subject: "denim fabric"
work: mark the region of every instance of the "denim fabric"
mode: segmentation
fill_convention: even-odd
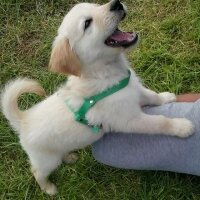
[[[150,107],[146,107],[143,109],[145,113],[151,114],[153,115],[160,114],[164,115],[168,117],[184,117],[192,121],[195,127],[195,133],[191,136],[187,138],[181,138],[169,136],[157,135],[149,135],[133,133],[129,134],[125,133],[108,133],[104,135],[104,137],[92,145],[93,156],[100,162],[114,167],[120,168],[140,170],[160,170],[177,172],[191,174],[196,175],[200,175],[200,99],[194,103],[171,103],[160,106]]]

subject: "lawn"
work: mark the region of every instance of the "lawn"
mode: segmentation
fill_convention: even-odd
[[[58,185],[59,193],[54,197],[50,197],[41,191],[31,174],[27,157],[21,147],[17,136],[8,124],[5,118],[0,113],[0,200],[21,200],[25,199],[32,200],[48,199],[91,200],[112,200],[200,200],[200,177],[166,172],[124,170],[112,168],[98,163],[92,156],[90,147],[78,152],[80,158],[76,164],[70,165],[61,165],[49,178]],[[128,53],[128,58],[138,75],[142,78],[145,85],[157,91],[169,91],[179,93],[191,91],[200,93],[200,0],[124,0],[129,9],[129,15],[121,25],[125,30],[136,30],[140,36],[140,43],[137,49]],[[74,5],[79,0],[0,0],[0,84],[1,88],[9,80],[18,77],[29,77],[38,80],[50,95],[67,77],[51,73],[47,69],[52,42],[58,27],[68,9]],[[20,100],[20,104],[24,109],[41,100],[36,95],[24,95]],[[105,0],[95,1],[102,4]]]

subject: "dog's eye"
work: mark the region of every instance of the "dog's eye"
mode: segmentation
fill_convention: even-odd
[[[84,27],[84,31],[89,27],[92,21],[92,18],[88,19],[85,21]]]

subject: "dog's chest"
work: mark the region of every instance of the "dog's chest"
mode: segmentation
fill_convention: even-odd
[[[99,101],[92,107],[88,110],[85,116],[89,123],[93,125],[102,125],[105,127],[112,127],[120,123],[124,123],[128,120],[129,120],[136,115],[137,115],[140,109],[139,102],[139,90],[138,90],[140,83],[134,73],[133,73],[127,86],[124,88],[106,97]],[[79,97],[73,93],[69,94],[65,94],[61,95],[61,96],[67,97],[69,105],[73,108],[73,109],[68,109],[72,117],[74,116],[72,112],[72,110],[74,109],[78,110],[84,102],[84,98],[81,97],[82,95]]]
[[[129,120],[136,116],[137,116],[140,111],[139,98],[139,92],[137,88],[138,88],[136,84],[139,84],[139,82],[131,81],[129,85],[125,88],[124,89],[119,91],[112,95],[107,97],[101,101],[97,103],[94,107],[90,109],[86,116],[88,120],[90,123],[95,124],[101,124],[105,127],[108,127],[108,129],[112,129],[111,127],[115,126],[115,125],[120,123],[124,123]]]

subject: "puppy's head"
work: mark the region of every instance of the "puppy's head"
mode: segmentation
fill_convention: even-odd
[[[126,48],[132,46],[137,43],[138,38],[137,34],[130,32],[123,32],[118,29],[118,25],[121,20],[125,17],[126,13],[126,9],[124,5],[118,0],[113,0],[108,3],[104,5],[93,4],[87,3],[83,3],[79,4],[72,8],[69,12],[65,17],[60,27],[59,26],[58,34],[54,42],[50,60],[50,67],[52,71],[76,75],[79,76],[82,70],[88,66],[94,65],[98,63],[107,62],[111,61],[113,57],[114,57]]]

